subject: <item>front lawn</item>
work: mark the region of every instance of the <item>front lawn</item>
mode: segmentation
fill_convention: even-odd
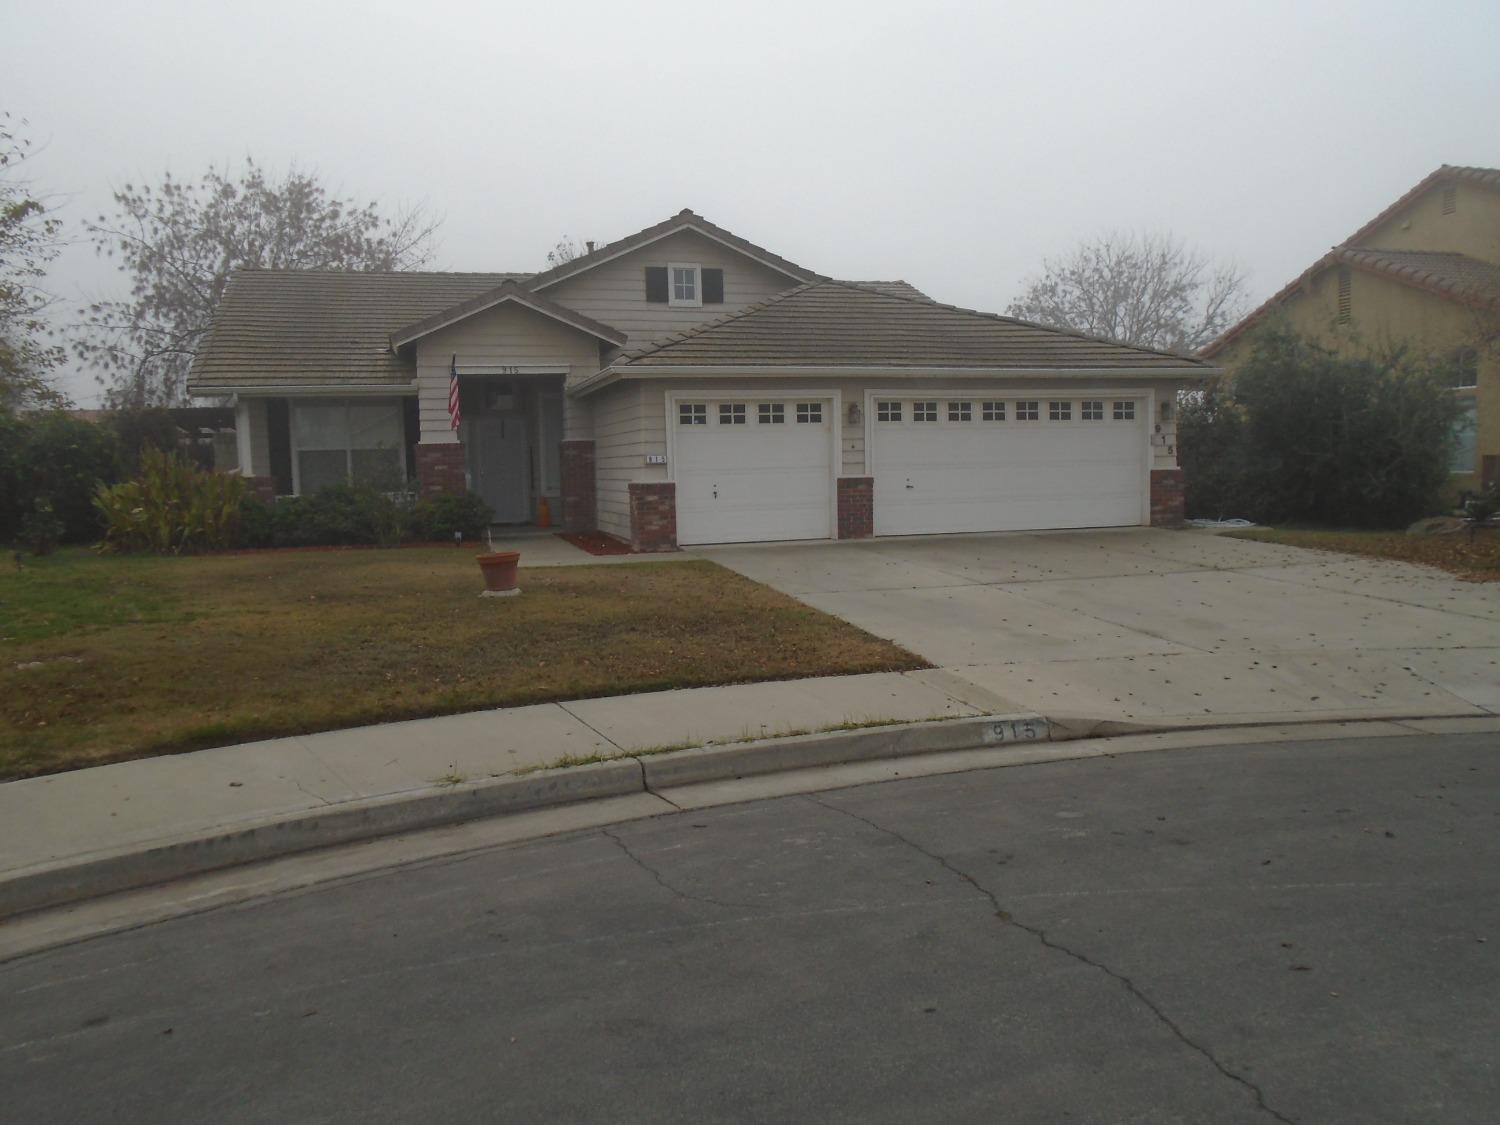
[[[707,561],[522,569],[520,598],[480,599],[481,579],[470,550],[406,549],[179,558],[113,558],[77,551],[10,564],[0,574],[0,778],[13,778],[155,754],[333,728],[476,709],[734,682],[909,669],[927,666],[909,652]]]
[[[1376,557],[1434,566],[1470,581],[1500,581],[1500,530],[1482,529],[1472,541],[1467,532],[1433,536],[1409,536],[1401,532],[1350,531],[1281,528],[1256,528],[1224,533],[1234,538]]]

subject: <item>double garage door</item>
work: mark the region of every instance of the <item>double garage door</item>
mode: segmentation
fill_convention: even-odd
[[[1144,519],[1147,448],[1144,401],[1136,398],[878,398],[869,403],[865,455],[874,479],[874,528],[876,535],[896,535],[1137,525]],[[830,538],[835,534],[834,482],[839,454],[835,447],[834,399],[677,399],[672,406],[679,543],[690,544]]]

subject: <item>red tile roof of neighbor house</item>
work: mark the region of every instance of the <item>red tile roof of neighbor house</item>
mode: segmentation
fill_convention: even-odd
[[[1431,173],[1237,323],[1198,353],[1205,359],[1214,357],[1247,331],[1264,321],[1278,305],[1309,282],[1313,275],[1332,265],[1345,265],[1377,273],[1450,299],[1489,304],[1500,298],[1500,267],[1461,254],[1419,251],[1389,251],[1358,247],[1358,243],[1397,215],[1435,185],[1445,182],[1465,182],[1500,191],[1500,169],[1444,164]]]

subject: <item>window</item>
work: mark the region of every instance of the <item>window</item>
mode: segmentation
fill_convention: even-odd
[[[937,405],[936,401],[918,401],[913,403],[913,421],[918,422],[934,422],[938,421]]]
[[[1017,401],[1015,413],[1017,421],[1039,421],[1039,402],[1034,400]]]
[[[801,423],[821,423],[823,415],[822,403],[815,402],[811,403],[796,403],[796,422]]]
[[[742,425],[747,423],[747,409],[744,403],[724,403],[719,405],[719,424],[724,425]]]
[[[679,408],[679,425],[707,425],[707,408],[705,403],[680,403]]]
[[[1135,402],[1131,400],[1113,401],[1113,407],[1112,416],[1115,421],[1130,421],[1135,419]]]
[[[1343,325],[1351,323],[1352,317],[1352,278],[1350,269],[1346,267],[1340,267],[1337,272],[1337,323]]]
[[[972,403],[967,401],[949,401],[947,411],[948,422],[968,422],[972,420]]]
[[[884,422],[901,422],[903,413],[901,401],[878,401],[876,405],[877,413],[877,421]]]
[[[668,265],[669,301],[670,306],[689,307],[698,307],[702,304],[699,280],[699,269],[698,265],[673,263]]]
[[[1102,400],[1083,400],[1081,404],[1081,419],[1085,421],[1098,421],[1104,419],[1104,404]]]
[[[295,460],[297,491],[305,496],[331,484],[364,483],[393,492],[405,484],[404,421],[401,402],[345,402],[293,403],[291,415],[291,435]]]
[[[983,421],[1006,421],[1006,406],[1004,401],[986,401],[981,404],[981,412]]]
[[[1460,402],[1461,414],[1454,424],[1452,432],[1453,438],[1449,468],[1452,473],[1471,473],[1475,471],[1476,455],[1476,432],[1477,400],[1472,397],[1465,397]]]
[[[1477,386],[1479,359],[1477,349],[1466,347],[1437,358],[1437,365],[1447,386],[1454,388],[1473,388]]]
[[[758,408],[758,424],[785,424],[785,406],[781,403],[759,403]]]
[[[1049,421],[1070,421],[1072,416],[1072,403],[1068,401],[1049,401]]]

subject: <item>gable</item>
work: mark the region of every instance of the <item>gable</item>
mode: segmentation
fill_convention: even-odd
[[[1464,254],[1500,264],[1500,176],[1494,185],[1458,177],[1438,180],[1415,194],[1403,205],[1372,223],[1352,245],[1383,250],[1418,250]]]
[[[566,368],[570,382],[592,375],[600,367],[600,342],[590,334],[515,302],[505,302],[478,312],[423,336],[412,345],[418,371],[446,370],[455,357],[460,365],[487,365],[550,368]]]
[[[544,292],[549,299],[627,333],[627,347],[636,347],[673,332],[680,332],[785,291],[799,283],[794,278],[695,230],[684,228],[547,287]],[[648,266],[663,267],[673,263],[723,270],[723,303],[691,307],[680,307],[646,301],[645,271]]]

